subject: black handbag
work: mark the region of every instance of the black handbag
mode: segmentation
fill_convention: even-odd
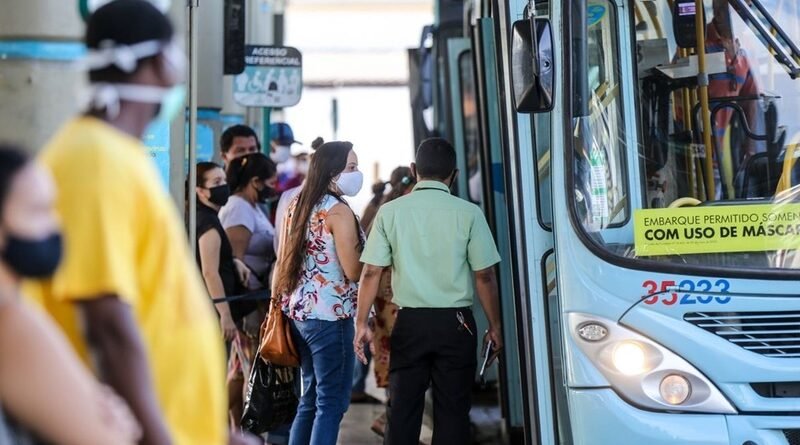
[[[242,429],[252,434],[259,435],[290,423],[294,420],[299,402],[295,384],[297,368],[277,366],[263,360],[257,353],[251,370],[246,393],[244,411],[241,422]]]

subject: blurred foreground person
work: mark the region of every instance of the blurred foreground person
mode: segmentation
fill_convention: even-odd
[[[61,257],[61,238],[53,208],[55,189],[51,178],[18,150],[0,146],[0,445],[25,445],[37,443],[26,432],[54,444],[81,445],[134,444],[140,438],[140,430],[126,405],[109,391],[103,389],[86,370],[52,322],[20,301],[20,286],[22,278],[43,278],[54,274]]]
[[[202,282],[188,248],[181,221],[140,139],[153,119],[165,126],[184,108],[182,83],[185,57],[175,44],[171,22],[148,1],[140,0],[115,0],[101,7],[88,19],[85,42],[89,50],[87,59],[93,98],[89,111],[67,123],[50,142],[42,154],[42,161],[52,171],[58,188],[57,209],[64,223],[65,261],[51,281],[41,283],[39,297],[84,358],[93,357],[99,373],[129,404],[143,428],[142,444],[215,445],[227,443],[224,346]]]

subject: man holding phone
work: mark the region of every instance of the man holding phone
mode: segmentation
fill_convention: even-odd
[[[484,360],[487,367],[502,349],[497,283],[494,268],[500,258],[484,215],[477,206],[450,194],[450,188],[457,175],[455,150],[449,142],[439,137],[422,141],[411,169],[418,181],[412,193],[382,206],[377,215],[361,259],[365,264],[360,283],[356,332],[354,347],[358,358],[365,363],[364,344],[372,337],[366,322],[375,298],[382,270],[387,267],[392,267],[393,300],[400,308],[391,338],[390,379],[391,402],[385,439],[392,445],[417,445],[421,428],[426,389],[432,385],[435,413],[432,445],[471,443],[470,424],[471,392],[476,370],[477,331],[471,309],[476,291],[489,322],[489,329],[482,339],[490,357]]]

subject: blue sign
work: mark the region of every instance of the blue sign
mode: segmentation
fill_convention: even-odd
[[[234,99],[238,104],[248,107],[276,107],[280,108],[294,106],[300,101],[303,86],[302,75],[302,54],[294,47],[261,46],[247,45],[245,59],[246,65],[244,72],[236,76],[233,85]]]
[[[214,133],[212,128],[205,124],[198,122],[197,127],[196,152],[196,162],[208,162],[212,161],[215,146],[214,141]],[[184,172],[188,175],[189,161],[189,129],[187,125],[185,134],[186,139],[185,143],[186,148],[184,168]]]
[[[214,153],[214,133],[212,128],[204,124],[198,124],[197,129],[197,143],[196,147],[197,159],[198,162],[208,162],[212,160]]]
[[[29,40],[7,40],[5,41],[0,41],[0,60],[11,59],[28,59],[58,61],[68,62],[78,60],[85,56],[86,52],[86,48],[82,43],[72,42],[56,42]]]
[[[240,124],[244,124],[244,116],[240,115],[226,115],[222,114],[224,115],[220,115],[220,120],[222,123],[222,129],[223,131],[232,126]]]
[[[597,3],[590,3],[587,7],[587,12],[588,26],[591,27],[601,22],[605,17],[609,8],[605,4]]]
[[[170,173],[170,123],[154,122],[149,125],[144,134],[143,140],[144,145],[148,147],[148,152],[153,160],[166,188],[169,189]]]

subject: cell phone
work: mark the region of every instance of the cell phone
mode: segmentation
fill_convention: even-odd
[[[494,348],[494,344],[491,339],[487,344],[485,350],[483,361],[479,374],[482,381],[483,381],[485,372]]]

